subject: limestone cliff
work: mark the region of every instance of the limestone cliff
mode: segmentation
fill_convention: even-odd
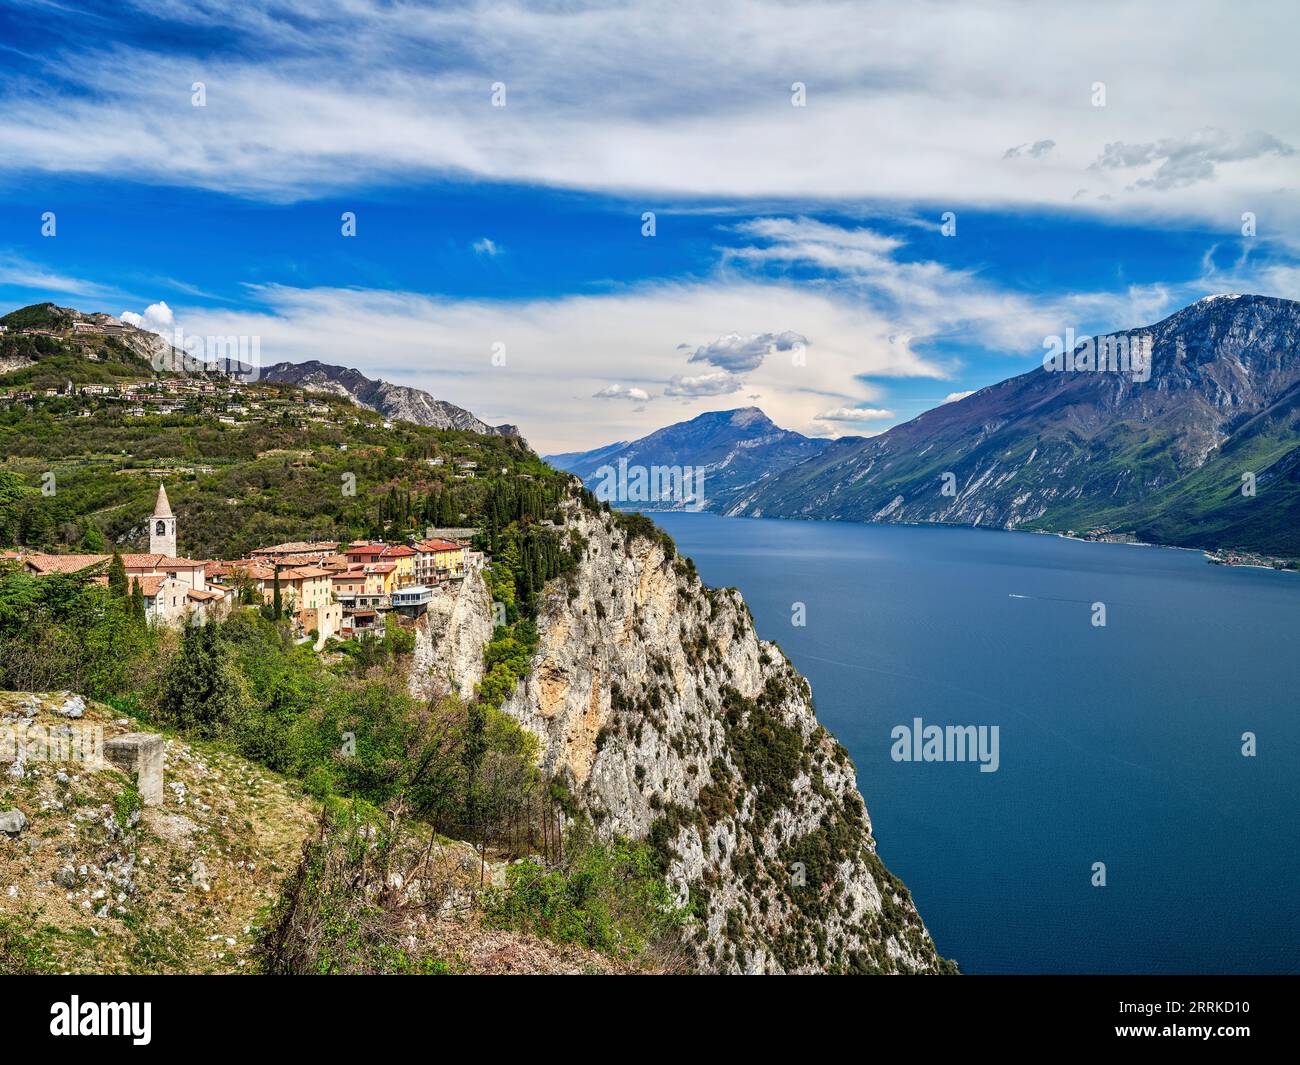
[[[538,621],[540,643],[533,670],[503,707],[540,739],[543,767],[567,782],[578,804],[602,832],[650,840],[663,857],[670,881],[694,914],[687,935],[697,968],[706,971],[763,973],[832,971],[935,972],[952,968],[937,953],[906,888],[879,861],[851,760],[815,718],[809,686],[774,644],[757,639],[748,609],[736,590],[706,588],[664,535],[636,535],[629,520],[583,509],[575,500],[566,511],[566,530],[581,557],[575,573],[552,583]],[[475,610],[491,609],[477,576],[459,594],[457,620],[438,640],[439,647],[464,647],[466,627],[483,631]],[[477,679],[461,656],[456,679],[464,691]]]
[[[409,687],[413,695],[425,698],[437,697],[450,691],[457,691],[469,696],[483,677],[483,649],[493,635],[492,605],[482,574],[482,556],[471,552],[464,581],[436,586],[426,613],[417,623],[413,665]]]

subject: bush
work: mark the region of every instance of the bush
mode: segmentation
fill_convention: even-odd
[[[570,832],[564,861],[557,867],[548,867],[532,857],[509,868],[506,887],[489,889],[484,900],[485,921],[495,927],[527,931],[559,942],[577,944],[626,961],[658,961],[673,955],[686,911],[674,903],[650,846],[621,839],[600,843],[584,828]]]

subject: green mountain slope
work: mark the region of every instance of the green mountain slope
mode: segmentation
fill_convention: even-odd
[[[1049,372],[1041,368],[986,388],[865,441],[845,441],[767,481],[726,509],[731,514],[840,520],[935,522],[1122,535],[1183,546],[1243,549],[1278,555],[1300,555],[1296,517],[1300,510],[1295,402],[1300,382],[1300,303],[1261,296],[1220,296],[1199,301],[1155,325],[1118,334],[1130,345],[1144,338],[1152,351],[1150,380],[1137,373],[1100,370]],[[1242,495],[1242,474],[1255,474],[1256,495]]]

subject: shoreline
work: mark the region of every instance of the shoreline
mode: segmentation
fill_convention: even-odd
[[[783,522],[821,522],[829,524],[844,524],[928,528],[955,528],[1035,535],[1046,535],[1075,542],[1182,551],[1201,554],[1208,563],[1226,568],[1259,569],[1279,573],[1300,574],[1300,560],[1243,552],[1231,552],[1227,558],[1219,556],[1228,550],[1157,543],[1131,539],[1112,539],[1104,537],[1091,537],[1071,532],[1046,529],[1028,529],[946,522],[899,521],[895,522],[858,521],[838,518],[782,517],[730,515],[708,510],[664,509],[651,510],[627,508],[627,512],[643,513],[651,517],[660,514],[704,513],[728,520],[761,520]]]

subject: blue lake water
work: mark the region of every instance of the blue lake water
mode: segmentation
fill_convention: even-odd
[[[710,585],[739,587],[752,609],[761,637],[776,640],[811,682],[819,717],[852,754],[884,862],[907,883],[940,951],[969,972],[1300,972],[1300,575],[1212,566],[1197,552],[1078,542],[1048,536],[973,529],[727,519],[708,514],[654,514]],[[890,731],[918,717],[926,724],[999,725],[1000,767],[985,774],[974,763],[895,762]],[[1106,887],[1091,886],[1093,862],[1105,862]],[[1245,731],[1257,735],[1256,757],[1241,754]],[[1095,602],[1106,604],[1105,627],[1092,625]],[[794,603],[805,604],[806,625],[792,625]]]

